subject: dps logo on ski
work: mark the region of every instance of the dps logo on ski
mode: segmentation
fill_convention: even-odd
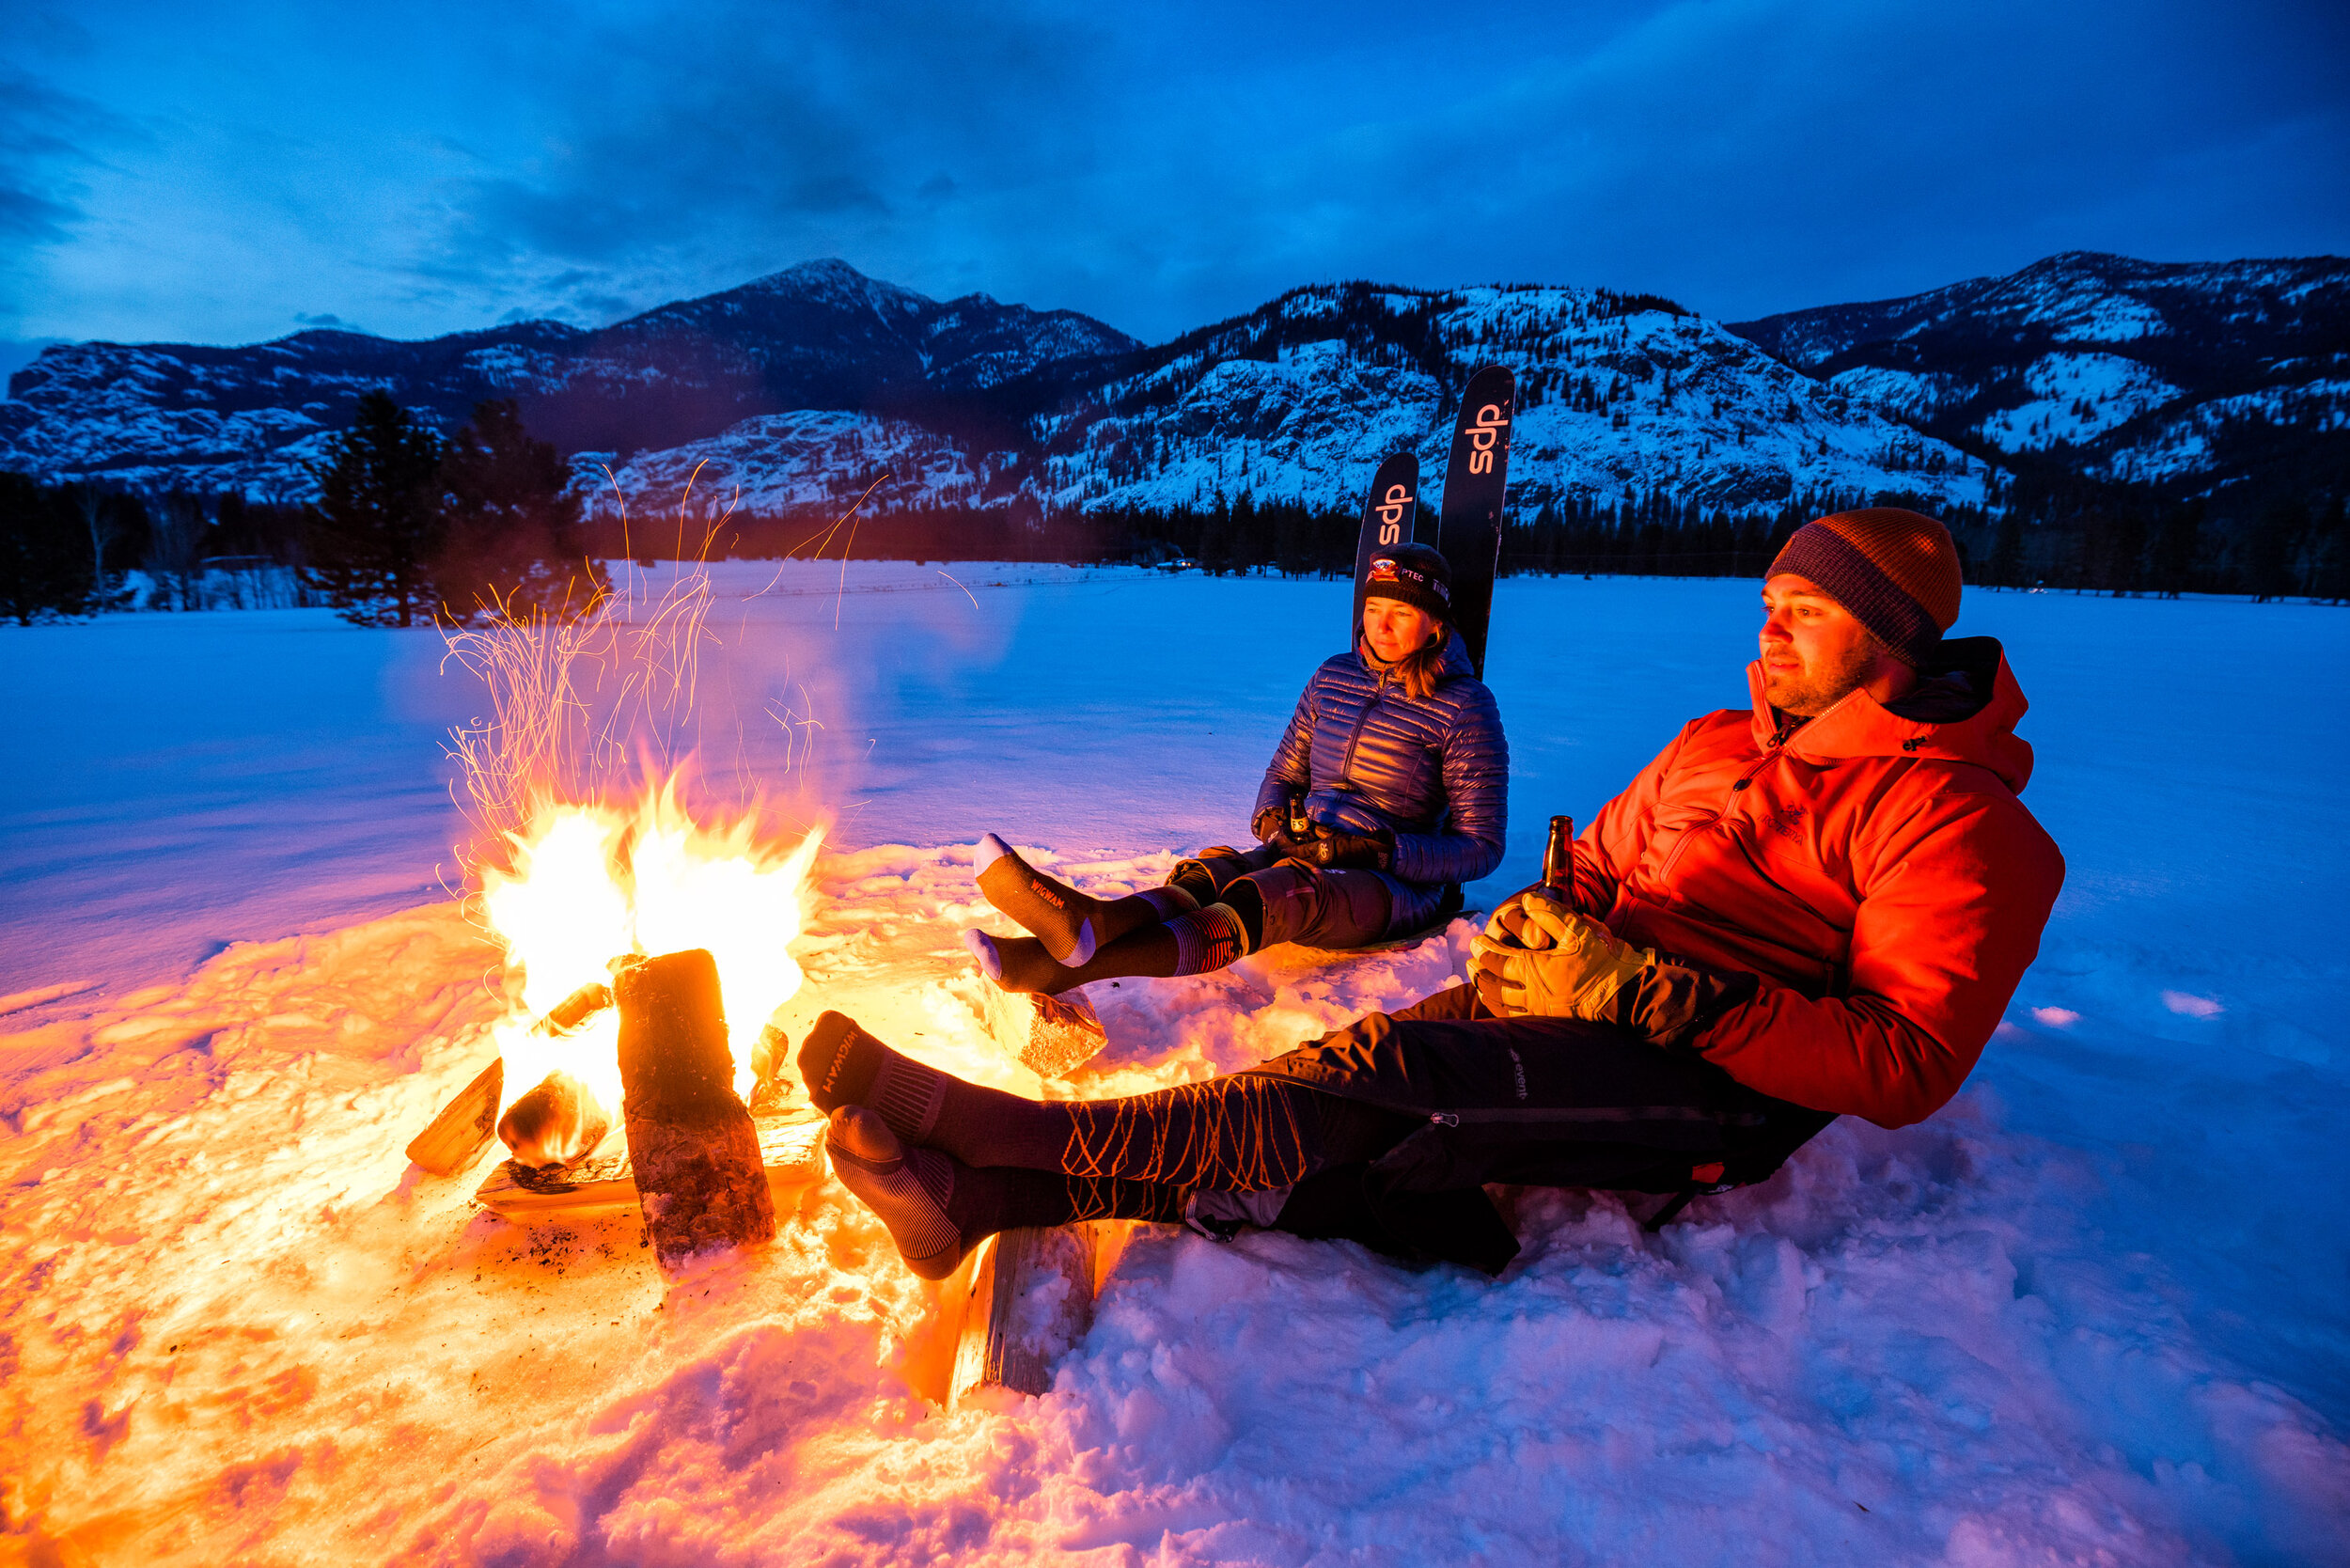
[[[1466,431],[1471,445],[1469,473],[1485,474],[1493,472],[1495,452],[1510,425],[1510,416],[1500,404],[1486,404],[1479,409],[1474,425]]]
[[[1411,508],[1414,498],[1407,486],[1400,483],[1390,485],[1375,510],[1381,525],[1378,542],[1383,545],[1391,545],[1402,541],[1401,523]]]

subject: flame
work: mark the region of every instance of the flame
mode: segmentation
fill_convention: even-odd
[[[816,827],[787,852],[762,842],[747,818],[719,827],[697,821],[682,804],[674,779],[630,808],[574,804],[542,806],[525,830],[509,835],[511,867],[482,869],[482,906],[492,930],[505,948],[514,1009],[493,1031],[506,1066],[501,1111],[556,1070],[581,1078],[617,1124],[620,1100],[617,1011],[606,1008],[575,1032],[551,1035],[533,1024],[583,985],[609,981],[614,958],[707,948],[716,960],[738,1092],[747,1099],[753,1087],[752,1051],[772,1013],[798,991],[804,975],[787,949],[801,931],[822,830]]]

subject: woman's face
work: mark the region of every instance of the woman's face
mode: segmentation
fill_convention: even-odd
[[[1417,606],[1393,599],[1372,598],[1365,602],[1363,631],[1371,651],[1382,663],[1393,663],[1425,645],[1439,623],[1435,618]]]

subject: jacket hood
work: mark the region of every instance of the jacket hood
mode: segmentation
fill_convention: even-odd
[[[1864,690],[1856,690],[1790,733],[1783,745],[1791,754],[1820,761],[1872,756],[1900,756],[1971,764],[1990,769],[2012,792],[2020,794],[2032,772],[2032,748],[2013,731],[2029,706],[1996,638],[1946,639],[1919,669],[1920,684],[1896,702],[1883,705]],[[1756,745],[1768,747],[1781,721],[1764,696],[1763,675],[1759,659],[1747,666]]]
[[[1463,638],[1457,630],[1448,628],[1449,638],[1444,658],[1438,668],[1438,682],[1463,677],[1474,677],[1475,669]],[[1384,670],[1392,667],[1379,663],[1369,652],[1365,640],[1358,635],[1353,653],[1372,679],[1377,680]]]

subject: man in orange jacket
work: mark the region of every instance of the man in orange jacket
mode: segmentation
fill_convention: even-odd
[[[1217,1235],[1251,1222],[1498,1271],[1517,1246],[1481,1190],[1485,1183],[1603,1186],[1688,1196],[1762,1179],[1840,1113],[1896,1127],[1927,1118],[1957,1092],[2030,964],[2063,876],[2061,855],[2019,800],[2032,754],[2013,729],[2027,706],[1996,640],[1943,638],[1958,615],[1962,582],[1952,541],[1938,521],[1902,509],[1868,509],[1817,519],[1795,532],[1765,575],[1760,658],[1747,669],[1753,705],[1693,719],[1575,844],[1572,887],[1532,887],[1503,902],[1474,945],[1469,980],[1393,1015],[1373,1014],[1247,1073],[1119,1101],[1038,1103],[969,1085],[899,1055],[835,1013],[822,1018],[800,1053],[811,1094],[832,1115],[835,1170],[882,1216],[919,1272],[941,1273],[993,1230],[1107,1215],[1185,1221]]]

